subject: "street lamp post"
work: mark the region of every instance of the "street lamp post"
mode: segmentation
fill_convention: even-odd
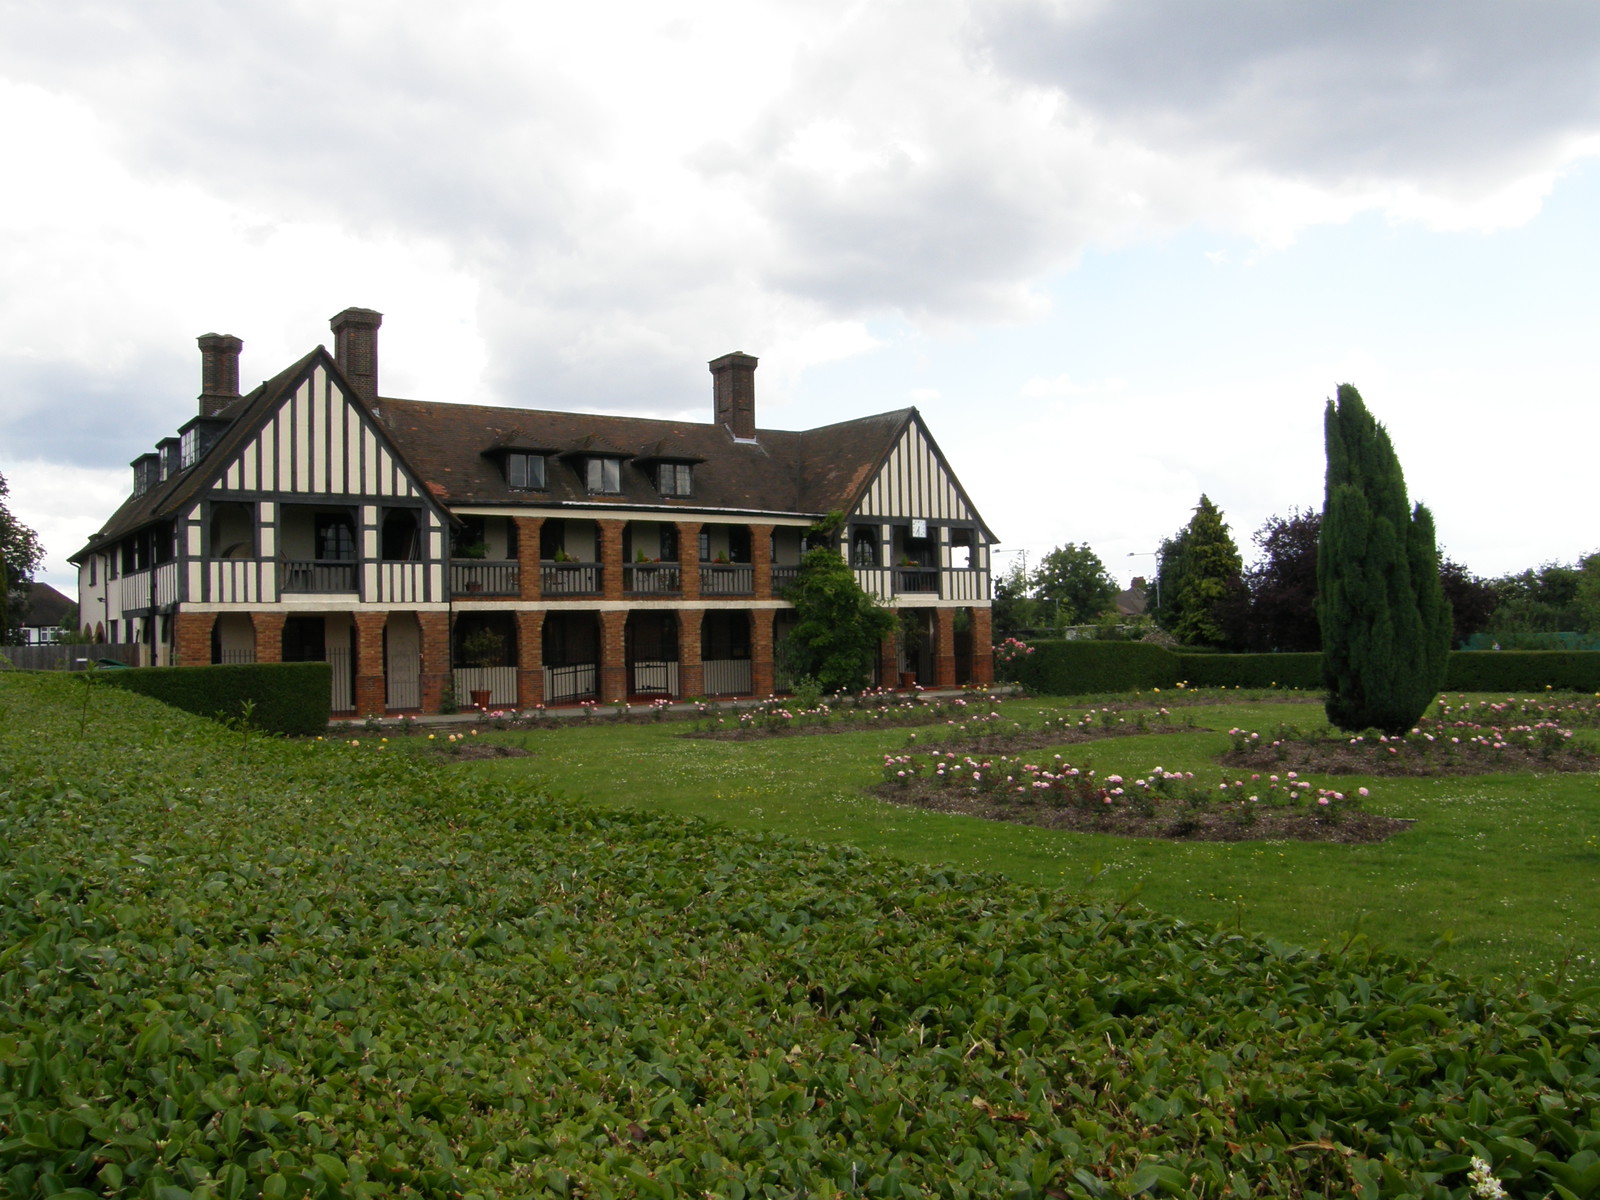
[[[1155,552],[1128,552],[1127,557],[1138,557],[1147,556],[1154,557],[1157,561],[1157,570],[1155,577],[1156,609],[1161,609],[1160,584],[1159,572],[1160,552]]]

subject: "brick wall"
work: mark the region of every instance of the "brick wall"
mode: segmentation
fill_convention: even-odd
[[[383,649],[383,633],[387,618],[386,612],[359,612],[354,615],[356,630],[355,699],[357,716],[380,715],[386,711],[386,690]]]
[[[625,634],[626,612],[618,610],[599,612],[600,634],[600,701],[626,700],[628,683],[625,653]],[[616,573],[620,586],[620,569]],[[608,576],[612,569],[608,566]]]
[[[426,713],[435,713],[439,711],[446,682],[450,680],[450,632],[449,615],[445,612],[422,612],[417,614],[420,629],[422,710]]]
[[[938,687],[953,687],[956,682],[956,672],[954,630],[954,609],[941,607],[934,610],[934,685]]]
[[[972,680],[974,684],[986,686],[994,683],[992,610],[987,607],[976,607],[971,610],[972,616]]]
[[[542,648],[545,613],[541,611],[518,611],[516,615],[518,658],[517,662],[518,704],[524,710],[544,703]]]
[[[217,614],[180,611],[175,614],[175,665],[197,665],[210,664],[212,660],[212,634]]]
[[[276,612],[256,612],[251,614],[255,637],[255,658],[257,662],[282,662],[282,647],[283,631],[286,618],[285,614]]]
[[[703,644],[702,639],[704,615],[702,611],[680,609],[678,613],[679,623],[679,696],[700,696],[704,694]]]
[[[760,699],[773,694],[775,689],[774,648],[773,630],[775,613],[773,609],[755,609],[750,613],[751,629],[752,680],[753,694]]]
[[[517,555],[519,566],[519,599],[526,601],[536,601],[542,598],[542,578],[540,566],[540,544],[543,518],[533,517],[515,517],[514,522],[516,531]]]

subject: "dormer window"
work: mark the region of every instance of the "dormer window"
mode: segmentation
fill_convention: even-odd
[[[200,441],[198,427],[191,426],[182,431],[180,456],[181,468],[185,470],[194,464],[200,456]]]
[[[506,477],[509,487],[518,490],[544,490],[546,486],[546,460],[543,454],[520,452],[507,452],[505,466]]]
[[[621,490],[621,460],[614,458],[590,457],[586,464],[586,490],[592,494],[618,494]]]
[[[686,497],[692,495],[692,465],[687,463],[678,463],[664,462],[657,465],[657,485],[659,493],[664,497]]]

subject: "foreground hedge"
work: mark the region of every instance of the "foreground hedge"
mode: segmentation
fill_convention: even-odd
[[[1070,695],[1169,688],[1184,680],[1191,686],[1264,688],[1273,686],[1316,690],[1323,687],[1320,653],[1227,654],[1174,652],[1148,643],[1075,640],[1034,642],[1034,652],[1020,662],[1019,680],[1028,690],[1047,695]],[[1446,689],[1457,691],[1538,691],[1547,688],[1600,693],[1600,652],[1564,651],[1457,652],[1450,655]]]
[[[0,1195],[23,1197],[647,1196],[1093,1197],[1130,1195],[1466,1197],[1470,1157],[1488,1159],[1512,1196],[1590,1195],[1599,1172],[1600,1058],[1593,1007],[1551,988],[1515,989],[1470,982],[1380,952],[1310,952],[970,874],[867,860],[862,854],[642,815],[591,811],[364,744],[259,740],[118,692],[85,692],[66,677],[3,676],[0,688],[0,890],[19,901],[0,906]]]
[[[96,672],[93,681],[125,688],[195,715],[238,720],[248,711],[251,725],[266,732],[295,736],[315,735],[327,729],[331,703],[332,666],[324,662],[306,662],[139,668]]]

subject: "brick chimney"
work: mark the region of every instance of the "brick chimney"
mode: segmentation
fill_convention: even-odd
[[[754,374],[759,359],[742,352],[733,352],[711,361],[709,367],[714,379],[714,404],[715,422],[728,428],[734,438],[742,440],[756,440]]]
[[[335,337],[335,359],[338,366],[358,393],[369,402],[376,401],[378,393],[377,333],[382,321],[382,314],[370,309],[348,308],[332,318],[330,324]]]
[[[199,397],[199,416],[212,417],[239,397],[239,357],[242,347],[242,340],[232,335],[209,333],[197,338],[202,357],[202,391]]]

